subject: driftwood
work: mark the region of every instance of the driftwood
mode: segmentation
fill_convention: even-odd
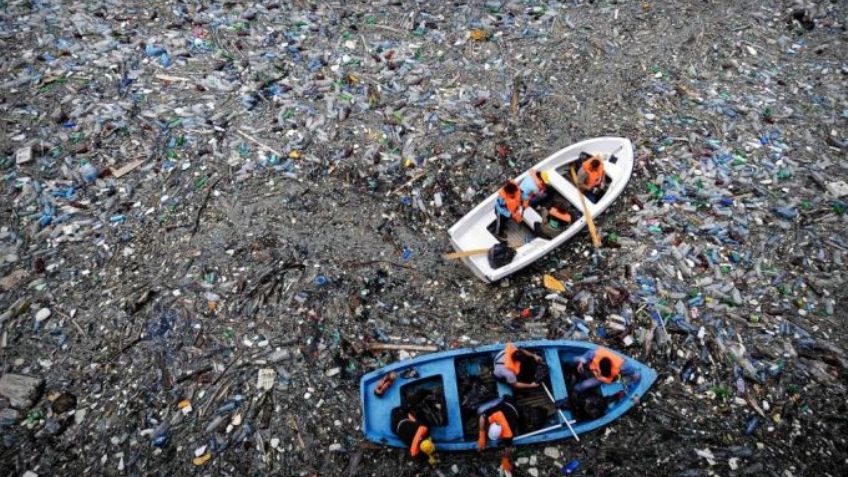
[[[12,407],[25,410],[30,408],[40,397],[44,386],[44,379],[21,375],[8,373],[0,377],[0,394],[8,399]]]
[[[374,343],[369,346],[369,351],[397,350],[431,352],[437,351],[438,347],[434,345],[424,345],[402,344]]]
[[[191,231],[191,238],[195,235],[198,230],[200,223],[201,216],[205,209],[208,203],[211,194],[217,184],[221,181],[222,177],[218,177],[209,187],[201,205],[197,212],[192,230]]]

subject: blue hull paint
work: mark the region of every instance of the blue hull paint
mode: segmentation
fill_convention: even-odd
[[[413,359],[394,363],[364,375],[360,382],[360,397],[363,414],[362,429],[366,439],[379,444],[400,447],[406,447],[391,431],[391,410],[401,404],[400,388],[405,384],[441,375],[443,383],[447,408],[447,425],[430,430],[439,451],[467,451],[476,449],[476,440],[466,440],[463,434],[459,395],[454,362],[455,358],[466,358],[477,354],[494,353],[503,349],[503,343],[474,348],[458,349],[423,355]],[[556,400],[568,398],[560,359],[567,354],[581,354],[590,349],[596,349],[598,345],[588,342],[562,340],[558,341],[539,340],[514,343],[518,347],[535,349],[543,353],[550,372],[551,392]],[[632,365],[638,367],[641,377],[638,386],[630,393],[618,401],[599,419],[581,422],[573,425],[575,432],[581,434],[605,426],[628,411],[633,405],[631,397],[644,395],[657,378],[657,372],[632,358],[616,353]],[[400,376],[381,398],[373,394],[376,385],[383,375],[391,371],[402,373],[409,368],[414,368],[418,373],[418,377],[407,379]],[[515,441],[513,445],[524,445],[563,440],[573,437],[566,426],[552,431]],[[502,396],[510,392],[508,386],[498,383],[498,393]],[[566,415],[571,418],[570,413],[565,411]]]

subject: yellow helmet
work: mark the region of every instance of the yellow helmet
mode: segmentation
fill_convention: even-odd
[[[432,455],[436,449],[434,444],[431,438],[424,439],[419,445],[419,449],[423,452],[428,455]]]
[[[540,175],[544,183],[549,183],[550,177],[549,171],[545,170],[547,171],[542,171]]]

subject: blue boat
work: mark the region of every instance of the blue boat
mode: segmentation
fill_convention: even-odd
[[[511,395],[522,408],[532,407],[538,416],[532,428],[524,429],[513,441],[513,445],[524,445],[568,439],[604,426],[621,416],[634,405],[635,399],[644,395],[657,378],[655,371],[634,359],[617,353],[640,372],[638,384],[626,386],[620,381],[602,385],[596,393],[602,397],[600,403],[606,408],[598,418],[590,419],[573,412],[564,403],[568,402],[575,375],[573,367],[567,366],[575,357],[599,346],[589,342],[540,340],[514,343],[517,347],[527,349],[541,356],[548,371],[541,388],[517,391],[491,377],[494,355],[505,348],[503,344],[488,345],[475,348],[451,350],[419,356],[413,359],[394,363],[364,375],[360,383],[361,403],[363,412],[362,427],[365,437],[375,443],[397,447],[406,447],[391,430],[391,414],[393,409],[402,407],[422,391],[433,396],[440,414],[437,425],[431,426],[431,435],[439,451],[467,451],[476,449],[477,433],[477,403]],[[374,391],[380,380],[389,372],[397,373],[396,381],[378,397]]]

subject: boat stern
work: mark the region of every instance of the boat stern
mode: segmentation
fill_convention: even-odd
[[[464,265],[468,267],[476,277],[487,283],[492,283],[492,278],[487,275],[470,257],[461,257],[460,259]],[[449,233],[451,245],[454,251],[459,252],[464,250],[457,242],[454,237],[453,227]]]

